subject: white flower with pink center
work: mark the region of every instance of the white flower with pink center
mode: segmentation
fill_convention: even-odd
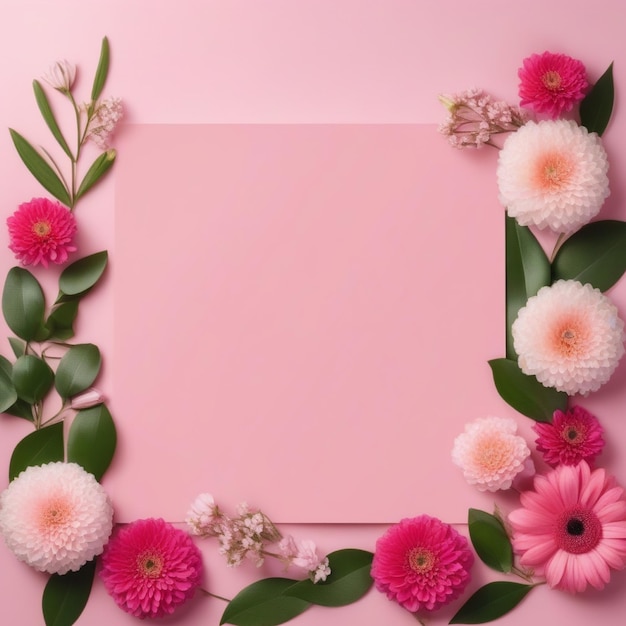
[[[535,225],[541,229],[548,227],[558,233],[572,232],[588,222],[597,215],[609,194],[608,159],[599,136],[570,120],[545,120],[538,123],[528,122],[517,131],[508,137],[499,155],[497,174],[500,201],[507,210],[521,225]]]
[[[512,334],[520,368],[526,374],[535,376],[544,386],[551,387],[571,395],[577,394],[586,395],[597,390],[610,379],[624,353],[624,323],[618,316],[618,310],[604,294],[590,285],[571,280],[559,280],[551,286],[544,287],[519,311],[518,316],[512,326]]]

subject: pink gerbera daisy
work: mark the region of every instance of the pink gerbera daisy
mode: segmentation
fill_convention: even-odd
[[[76,248],[72,243],[72,239],[77,229],[74,217],[71,211],[63,206],[58,202],[43,198],[34,198],[29,202],[19,205],[18,210],[11,216],[7,220],[10,238],[9,248],[13,251],[17,259],[21,261],[23,265],[36,265],[40,263],[47,268],[49,262],[60,264],[67,262],[69,252],[75,252]]]
[[[371,572],[377,589],[411,612],[423,610],[433,611],[455,599],[462,593],[470,579],[470,571],[474,558],[466,539],[448,524],[426,514],[415,518],[405,519],[394,525],[377,541]]]
[[[108,592],[123,610],[139,618],[160,617],[170,614],[179,606],[192,597],[201,580],[202,564],[200,553],[188,534],[161,519],[146,519],[135,521],[120,530],[107,545],[102,557],[102,569],[100,573]]]
[[[575,406],[566,412],[555,410],[552,423],[537,423],[532,427],[539,436],[536,442],[538,451],[542,453],[545,461],[553,467],[561,464],[570,465],[575,465],[584,460],[591,464],[595,458],[602,450],[604,445],[603,430],[597,418],[580,406]]]
[[[549,586],[571,592],[582,592],[590,585],[600,590],[610,579],[610,569],[621,570],[626,566],[626,500],[624,490],[601,468],[591,471],[587,463],[582,461],[576,466],[561,465],[546,475],[540,475],[535,478],[534,490],[521,493],[522,508],[513,511],[508,518],[513,530],[513,547],[520,556],[520,564],[544,575]]]
[[[538,113],[544,113],[552,119],[558,118],[563,112],[570,111],[576,103],[583,99],[588,84],[583,63],[566,55],[546,52],[540,55],[534,54],[523,60],[523,66],[517,71],[520,79],[519,93],[521,100],[521,105],[529,108]]]

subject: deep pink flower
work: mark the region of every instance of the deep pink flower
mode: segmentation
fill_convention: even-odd
[[[569,111],[583,98],[588,85],[585,68],[582,62],[563,54],[554,54],[547,51],[540,55],[534,54],[523,60],[523,66],[517,71],[520,79],[519,92],[522,106],[528,107],[538,113],[546,113],[550,119],[556,119],[564,112]]]
[[[462,593],[470,579],[470,571],[474,558],[466,539],[448,524],[426,515],[413,518],[407,518],[392,526],[377,542],[371,572],[376,588],[411,612],[422,610],[433,611],[455,599]]]
[[[604,447],[603,430],[597,418],[581,407],[576,406],[565,412],[558,410],[554,412],[552,423],[537,423],[532,427],[539,436],[536,442],[538,451],[542,453],[545,461],[553,467],[561,464],[568,465],[575,465],[584,460],[591,464]]]
[[[108,592],[123,610],[141,619],[165,616],[192,597],[201,580],[202,572],[201,554],[188,534],[161,519],[149,519],[136,521],[122,528],[108,543],[102,556],[102,567],[100,574]]]
[[[508,518],[513,531],[513,548],[520,555],[520,565],[533,569],[539,575],[544,574],[549,586],[571,592],[582,592],[590,585],[600,590],[610,580],[610,569],[621,570],[626,566],[626,499],[624,491],[602,468],[592,471],[584,460],[575,466],[561,465],[547,474],[535,477],[534,490],[521,493],[522,508],[513,511]]]
[[[7,220],[10,238],[9,248],[13,251],[17,259],[21,261],[23,265],[36,265],[40,262],[44,267],[48,267],[48,262],[59,264],[65,263],[68,258],[68,253],[73,252],[77,249],[72,243],[72,239],[77,229],[74,217],[71,211],[63,206],[58,202],[43,198],[34,198],[29,202],[19,205],[18,210],[11,216]]]

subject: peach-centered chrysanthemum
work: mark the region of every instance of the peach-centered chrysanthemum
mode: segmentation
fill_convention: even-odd
[[[537,423],[532,427],[539,436],[536,442],[538,451],[542,453],[545,461],[553,467],[561,464],[574,465],[584,460],[591,464],[595,458],[602,450],[604,445],[603,430],[597,418],[580,406],[575,406],[565,412],[558,410],[554,412],[552,423]]]
[[[371,572],[376,588],[411,612],[435,610],[457,598],[463,591],[471,578],[470,571],[474,558],[466,539],[448,524],[426,515],[413,518],[407,518],[392,526],[377,541]]]
[[[34,198],[29,202],[19,205],[18,210],[7,219],[10,239],[9,247],[14,253],[17,259],[21,261],[23,265],[36,265],[40,263],[47,268],[49,262],[60,264],[67,262],[69,252],[77,251],[72,242],[73,237],[77,229],[74,217],[71,211],[63,206],[58,202],[43,198]]]
[[[123,610],[139,618],[161,617],[169,614],[193,596],[201,581],[202,573],[202,562],[200,552],[188,534],[161,519],[150,518],[133,522],[119,530],[108,543],[102,557],[102,567],[100,575],[108,592]]]
[[[591,471],[587,463],[583,461],[575,466],[561,465],[547,474],[536,476],[533,491],[522,492],[520,500],[522,507],[510,513],[508,519],[513,531],[513,548],[520,555],[520,564],[544,576],[551,587],[573,592],[582,592],[590,585],[600,590],[610,580],[610,569],[621,570],[626,566],[626,497],[623,489],[602,468]]]
[[[102,552],[112,530],[113,509],[107,495],[94,476],[75,463],[56,462],[28,468],[12,481],[0,497],[0,530],[8,546],[18,559],[41,571],[61,574],[77,570]]]
[[[522,106],[527,107],[538,113],[546,114],[552,119],[558,118],[563,113],[571,110],[575,104],[582,100],[588,85],[585,68],[582,62],[563,54],[545,52],[540,55],[534,54],[523,60],[523,66],[517,71],[520,79],[519,92]]]
[[[452,461],[462,469],[466,481],[481,491],[496,491],[510,488],[516,476],[526,470],[530,455],[530,451],[524,439],[516,434],[517,426],[514,420],[509,418],[487,417],[478,419],[466,425],[464,432],[455,438],[452,454]]]
[[[545,120],[538,123],[529,122],[507,138],[499,155],[497,174],[500,201],[511,215],[522,225],[535,225],[541,229],[548,227],[556,232],[571,232],[590,221],[598,213],[609,194],[608,159],[599,136],[572,121],[560,120]]]
[[[526,374],[535,376],[544,386],[553,387],[570,395],[579,394],[585,395],[596,390],[609,380],[624,352],[624,340],[623,323],[616,308],[604,294],[590,285],[571,280],[559,280],[551,286],[542,287],[537,294],[529,299],[512,325],[512,334],[520,368]]]

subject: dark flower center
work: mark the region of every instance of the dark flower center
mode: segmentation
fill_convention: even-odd
[[[561,86],[561,77],[559,73],[553,70],[549,70],[543,75],[541,79],[543,84],[548,90],[553,91],[558,90]]]
[[[156,578],[160,576],[163,569],[163,560],[160,554],[149,552],[139,556],[137,560],[137,567],[139,575],[145,578]]]
[[[578,425],[569,424],[565,426],[561,432],[561,436],[564,441],[570,445],[576,445],[584,442],[585,436],[585,430]]]
[[[39,237],[45,237],[49,234],[51,230],[51,226],[49,222],[45,221],[39,221],[33,224],[32,229],[35,235]]]
[[[580,507],[574,507],[574,508],[564,512],[557,521],[555,528],[555,541],[558,547],[572,554],[581,554],[589,552],[598,544],[602,537],[602,524],[593,510]]]
[[[411,570],[418,574],[427,574],[432,570],[436,562],[436,558],[432,551],[427,549],[418,547],[411,550],[408,556],[408,564]]]

